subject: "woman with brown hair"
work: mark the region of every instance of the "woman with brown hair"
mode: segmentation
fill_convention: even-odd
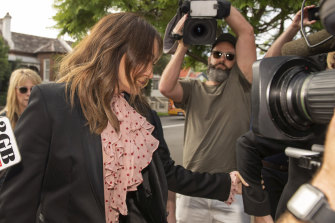
[[[168,189],[185,194],[227,200],[230,192],[235,192],[238,182],[236,177],[230,181],[230,175],[225,173],[213,175],[202,173],[192,173],[179,166],[175,166],[164,140],[160,121],[156,113],[151,110],[141,94],[141,90],[152,76],[153,64],[159,59],[162,49],[162,40],[156,30],[142,18],[132,13],[116,13],[105,16],[94,26],[89,35],[78,44],[71,53],[66,56],[60,66],[60,78],[59,82],[38,86],[34,89],[29,105],[17,124],[15,134],[22,158],[21,164],[9,168],[0,196],[0,223],[55,222],[70,223],[81,222],[104,223],[102,222],[159,223],[167,222],[166,203]]]

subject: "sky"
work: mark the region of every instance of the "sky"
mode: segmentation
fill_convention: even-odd
[[[56,10],[52,6],[54,0],[0,0],[0,18],[3,18],[7,12],[11,15],[11,31],[21,33],[44,37],[57,38],[59,31],[55,29],[50,28],[57,23],[51,18],[56,14]],[[70,38],[63,37],[67,40]]]

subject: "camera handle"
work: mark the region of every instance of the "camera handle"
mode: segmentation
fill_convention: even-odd
[[[287,147],[285,150],[285,154],[290,157],[298,159],[298,166],[309,170],[320,168],[322,163],[321,160],[324,149],[323,145],[319,145],[315,144],[312,146],[312,150],[305,150],[297,148],[291,147]]]

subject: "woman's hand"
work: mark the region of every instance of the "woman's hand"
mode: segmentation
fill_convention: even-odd
[[[225,203],[229,205],[235,201],[234,197],[236,193],[237,194],[242,194],[242,184],[247,187],[250,185],[243,179],[243,178],[239,173],[238,171],[233,171],[231,172],[230,173],[231,183],[231,187],[230,194],[226,202],[225,200]]]

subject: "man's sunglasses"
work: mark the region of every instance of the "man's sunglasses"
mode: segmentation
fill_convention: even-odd
[[[219,59],[220,58],[224,55],[226,59],[230,61],[234,60],[235,54],[231,53],[227,53],[218,51],[212,51],[212,54],[215,59]]]
[[[26,87],[20,87],[18,88],[20,93],[23,94],[27,93],[28,92],[28,88]],[[32,91],[33,87],[31,87],[30,89],[30,93]]]

